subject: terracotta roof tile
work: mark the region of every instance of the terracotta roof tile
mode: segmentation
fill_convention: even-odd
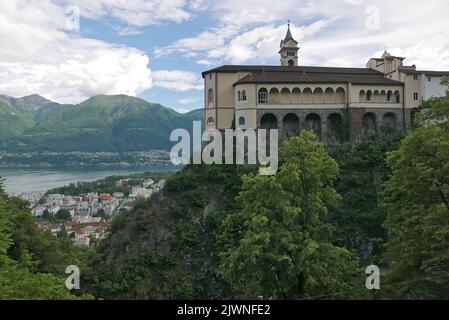
[[[403,83],[401,82],[385,78],[382,73],[365,73],[367,74],[359,73],[326,73],[318,72],[320,73],[310,72],[254,72],[239,80],[233,85],[248,83],[328,83],[342,83],[365,84],[394,85],[403,85]]]

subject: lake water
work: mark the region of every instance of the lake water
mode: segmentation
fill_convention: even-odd
[[[148,168],[141,168],[125,169],[121,168],[113,169],[89,169],[83,170],[65,169],[0,169],[0,175],[4,180],[3,184],[8,193],[37,192],[44,192],[52,188],[58,187],[81,181],[93,181],[113,175],[126,175],[145,172],[153,172],[170,171],[170,169],[159,167],[152,167]]]

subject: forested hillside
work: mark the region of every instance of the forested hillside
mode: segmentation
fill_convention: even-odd
[[[110,237],[100,245],[92,265],[94,278],[88,281],[94,294],[108,298],[154,299],[171,298],[256,298],[260,296],[276,298],[303,298],[330,295],[335,298],[366,297],[362,266],[379,254],[386,234],[382,226],[386,215],[379,202],[382,180],[376,177],[386,177],[384,146],[392,142],[369,141],[354,153],[344,147],[339,151],[340,165],[327,154],[322,145],[315,144],[313,136],[305,132],[301,137],[290,140],[283,148],[281,168],[275,177],[256,176],[253,169],[230,165],[226,166],[191,165],[170,177],[163,192],[149,201],[143,201],[130,213],[123,214],[114,220]],[[360,189],[360,184],[364,185],[365,191]]]
[[[87,259],[91,251],[87,248],[77,248],[73,246],[71,240],[66,233],[61,232],[56,239],[52,234],[40,231],[32,218],[28,203],[20,199],[8,197],[0,185],[0,299],[67,299],[94,298],[90,295],[75,295],[70,293],[64,285],[66,277],[65,272],[67,266],[73,264],[79,266],[82,270],[86,270]]]
[[[115,96],[95,96],[78,105],[60,105],[34,98],[34,105],[28,100],[23,100],[3,97],[0,101],[0,124],[5,124],[0,134],[0,150],[11,152],[43,152],[47,151],[60,152],[80,151],[85,152],[107,152],[148,151],[154,149],[168,149],[171,145],[169,139],[171,131],[177,128],[184,128],[190,131],[192,127],[192,120],[203,121],[203,110],[198,110],[185,114],[180,114],[171,109],[136,98],[123,95]]]
[[[18,136],[33,125],[33,120],[32,116],[20,110],[18,110],[5,103],[0,100],[0,139]]]
[[[232,166],[191,165],[170,178],[164,191],[148,201],[141,201],[133,211],[119,216],[114,221],[110,236],[100,244],[93,262],[89,289],[94,295],[112,299],[223,298],[330,299],[372,298],[376,299],[449,298],[449,219],[449,168],[449,96],[428,101],[420,120],[422,126],[409,132],[405,138],[372,137],[354,148],[343,145],[328,154],[322,145],[316,144],[311,133],[303,132],[299,138],[292,138],[281,149],[281,165],[277,175],[269,177],[256,175],[254,169]],[[365,287],[365,267],[374,263],[382,268],[381,291],[368,291]]]

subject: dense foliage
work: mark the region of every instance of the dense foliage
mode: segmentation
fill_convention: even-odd
[[[237,199],[240,203],[242,209],[226,218],[224,222],[222,261],[220,272],[232,285],[236,296],[246,298],[255,298],[259,296],[280,299],[307,298],[317,296],[335,295],[341,297],[338,293],[362,288],[361,273],[356,256],[345,248],[334,246],[331,242],[331,226],[323,220],[328,213],[328,206],[335,206],[340,199],[333,186],[338,174],[338,165],[326,152],[323,145],[315,143],[315,138],[312,133],[305,131],[300,136],[290,139],[281,150],[282,164],[276,176],[249,175],[244,178],[242,189]]]
[[[402,141],[400,149],[389,154],[388,163],[392,170],[391,178],[385,185],[385,207],[388,212],[386,223],[390,236],[386,248],[386,259],[390,267],[388,274],[391,289],[395,296],[411,298],[449,298],[449,138],[449,94],[442,98],[435,98],[425,103],[429,108],[423,115],[421,120],[423,125],[413,131]]]
[[[0,186],[0,299],[69,299],[92,298],[92,295],[74,295],[69,292],[64,285],[66,276],[65,271],[67,266],[73,264],[78,266],[83,270],[87,270],[87,258],[90,253],[88,249],[75,248],[68,237],[63,235],[58,239],[48,233],[40,231],[32,219],[27,202],[19,199],[8,197]]]
[[[142,200],[137,203],[132,211],[119,214],[112,222],[110,237],[99,246],[96,259],[92,263],[94,277],[89,281],[95,294],[104,298],[151,299],[167,299],[218,298],[231,297],[228,286],[217,274],[220,246],[217,240],[221,229],[221,222],[227,214],[236,210],[234,199],[239,190],[241,172],[237,166],[210,166],[190,165],[182,171],[174,174],[169,178],[163,191],[149,200]]]
[[[388,179],[390,171],[386,162],[387,153],[398,148],[399,138],[389,139],[381,139],[377,137],[373,137],[353,148],[344,145],[333,151],[331,155],[339,164],[340,172],[336,185],[336,190],[343,197],[338,206],[330,207],[329,221],[334,227],[333,239],[337,245],[356,250],[359,256],[365,264],[374,263],[380,263],[382,248],[387,236],[387,232],[383,225],[387,215],[386,210],[382,207],[383,199],[382,193],[383,183]]]
[[[448,278],[448,216],[447,195],[448,130],[449,104],[446,97],[427,102],[430,109],[424,112],[423,126],[412,131],[401,142],[401,137],[373,137],[353,148],[343,145],[330,151],[333,158],[306,133],[286,143],[282,150],[280,171],[275,176],[265,177],[231,166],[189,166],[169,178],[166,190],[156,198],[141,204],[134,211],[120,215],[114,223],[112,235],[102,243],[95,263],[94,294],[108,298],[255,298],[368,298],[447,298]],[[364,288],[364,267],[373,263],[378,265],[387,273],[381,277],[381,291],[370,292]]]

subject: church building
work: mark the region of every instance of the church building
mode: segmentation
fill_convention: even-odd
[[[412,126],[413,116],[418,109],[420,100],[442,95],[446,92],[439,82],[443,76],[449,76],[449,72],[441,71],[418,71],[415,66],[403,66],[404,57],[394,57],[386,51],[380,58],[371,58],[365,68],[319,67],[298,65],[300,46],[294,38],[288,25],[287,33],[280,43],[280,66],[256,65],[226,65],[209,70],[202,73],[205,88],[205,121],[206,129],[215,128],[220,130],[234,127],[244,129],[252,128],[279,129],[279,135],[284,138],[299,134],[302,129],[313,130],[318,138],[326,144],[337,144],[348,140],[355,141],[365,136],[381,133],[390,134],[407,130]],[[348,128],[347,133],[343,129],[345,123]]]

